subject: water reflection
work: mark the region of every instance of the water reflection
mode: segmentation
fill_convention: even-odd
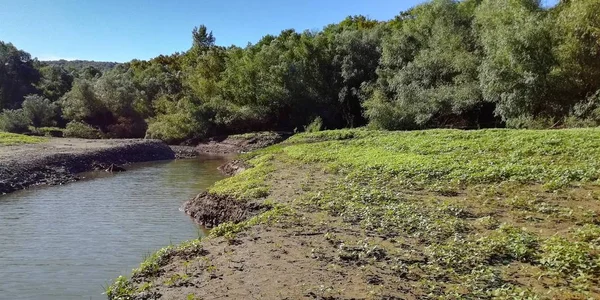
[[[203,234],[179,209],[181,204],[222,177],[217,168],[225,159],[217,157],[203,157],[199,159],[139,164],[129,167],[127,172],[112,175],[104,173],[85,174],[90,179],[58,187],[47,187],[18,192],[0,197],[0,299],[103,299],[103,286],[118,275],[129,274],[132,268],[137,267],[145,255],[167,245],[190,239]]]

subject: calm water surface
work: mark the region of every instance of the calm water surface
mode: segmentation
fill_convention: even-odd
[[[198,237],[202,233],[180,209],[181,204],[222,177],[217,169],[224,159],[204,157],[198,159],[138,164],[129,167],[127,172],[112,175],[104,173],[87,175],[94,178],[62,186],[39,188],[0,196],[0,299],[107,299],[102,293],[106,285],[117,276],[130,273],[132,268],[138,267],[144,256],[162,247]]]

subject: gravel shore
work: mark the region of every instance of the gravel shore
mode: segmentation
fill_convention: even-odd
[[[77,174],[82,172],[105,169],[113,164],[120,165],[137,162],[152,161],[174,159],[175,155],[172,149],[161,141],[151,140],[93,140],[71,139],[51,139],[44,143],[13,146],[0,146],[0,195],[38,185],[56,185],[74,181],[78,179]]]

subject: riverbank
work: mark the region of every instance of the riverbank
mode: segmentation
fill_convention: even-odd
[[[179,145],[171,146],[178,159],[187,158],[192,158],[202,154],[217,155],[228,155],[246,153],[273,145],[281,142],[291,136],[291,133],[283,132],[258,132],[254,133],[214,137],[199,141],[197,145],[193,146],[187,146]]]
[[[240,156],[246,168],[234,176],[220,181],[188,204],[188,211],[199,224],[216,225],[208,238],[166,248],[149,257],[129,278],[121,277],[106,291],[110,299],[249,299],[536,299],[592,299],[600,297],[600,186],[600,142],[598,129],[544,131],[492,130],[471,131],[441,130],[406,132],[383,132],[360,130],[343,130],[296,135],[281,144]]]
[[[52,139],[42,139],[34,143],[24,144],[13,143],[7,146],[0,145],[0,195],[38,185],[56,185],[71,182],[78,179],[77,174],[82,172],[106,169],[113,164],[120,165],[139,162],[174,159],[174,152],[165,144],[159,141],[151,140],[91,140],[50,138]]]

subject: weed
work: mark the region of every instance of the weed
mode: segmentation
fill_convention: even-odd
[[[28,136],[24,135],[9,133],[4,132],[0,132],[0,146],[4,146],[13,145],[23,144],[40,143],[46,141],[47,139],[39,137]]]

